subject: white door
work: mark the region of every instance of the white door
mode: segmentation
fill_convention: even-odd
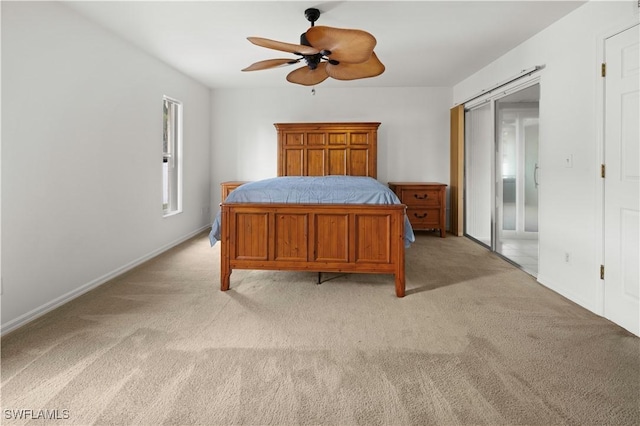
[[[604,181],[604,316],[635,334],[640,336],[640,311],[639,307],[640,291],[640,250],[640,204],[639,200],[640,182],[640,118],[639,97],[640,57],[639,26],[631,28],[605,40],[605,55],[606,67],[605,90],[604,158],[606,169],[606,176]]]
[[[465,112],[465,145],[464,149],[465,155],[465,235],[469,236],[488,247],[492,245],[492,179],[493,127],[493,115],[491,102],[487,102],[480,106],[471,109]]]

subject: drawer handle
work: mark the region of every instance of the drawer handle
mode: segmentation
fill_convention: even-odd
[[[414,212],[414,216],[419,219],[422,219],[427,217],[428,213],[419,214],[415,213]]]
[[[414,197],[417,199],[422,199],[420,200],[426,199],[428,198],[428,194],[418,195],[420,194],[414,194]]]

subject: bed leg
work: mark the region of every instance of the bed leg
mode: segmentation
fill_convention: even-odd
[[[317,283],[315,284],[320,285],[321,283],[321,272],[318,272],[318,276]]]
[[[404,280],[402,280],[398,279],[398,275],[396,275],[396,296],[399,297],[404,297],[405,288],[404,287]]]
[[[233,217],[228,206],[221,204],[222,209],[221,222],[222,226],[220,243],[221,245],[220,262],[220,291],[228,291],[230,287],[230,277],[232,270],[230,266],[230,257],[229,253],[230,248],[229,221]]]
[[[405,283],[404,276],[401,276],[401,274],[396,274],[395,277],[395,282],[396,296],[400,298],[404,297],[405,295]]]
[[[220,289],[221,291],[225,291],[229,290],[230,286],[230,272],[226,273],[221,273],[221,284]]]
[[[221,259],[220,282],[220,290],[225,291],[229,290],[230,286],[230,277],[232,270],[228,261],[228,257],[223,255]]]

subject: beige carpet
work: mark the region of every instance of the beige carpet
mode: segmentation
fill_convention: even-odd
[[[315,273],[233,271],[230,292],[219,292],[219,244],[212,248],[203,234],[3,338],[1,360],[2,424],[147,425],[172,424],[230,425],[243,424],[395,425],[460,424],[513,425],[640,425],[640,340],[610,322],[591,313],[536,283],[534,279],[467,239],[421,234],[407,253],[407,297],[396,299],[392,276],[326,274],[320,286]],[[44,415],[56,415],[60,420],[32,419]]]

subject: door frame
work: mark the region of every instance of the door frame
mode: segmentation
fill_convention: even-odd
[[[465,113],[464,104],[459,104],[450,109],[450,183],[449,187],[450,223],[450,232],[456,236],[463,236],[464,232],[464,218],[463,214],[464,210],[464,160],[465,156],[464,147],[465,128],[464,117]]]

